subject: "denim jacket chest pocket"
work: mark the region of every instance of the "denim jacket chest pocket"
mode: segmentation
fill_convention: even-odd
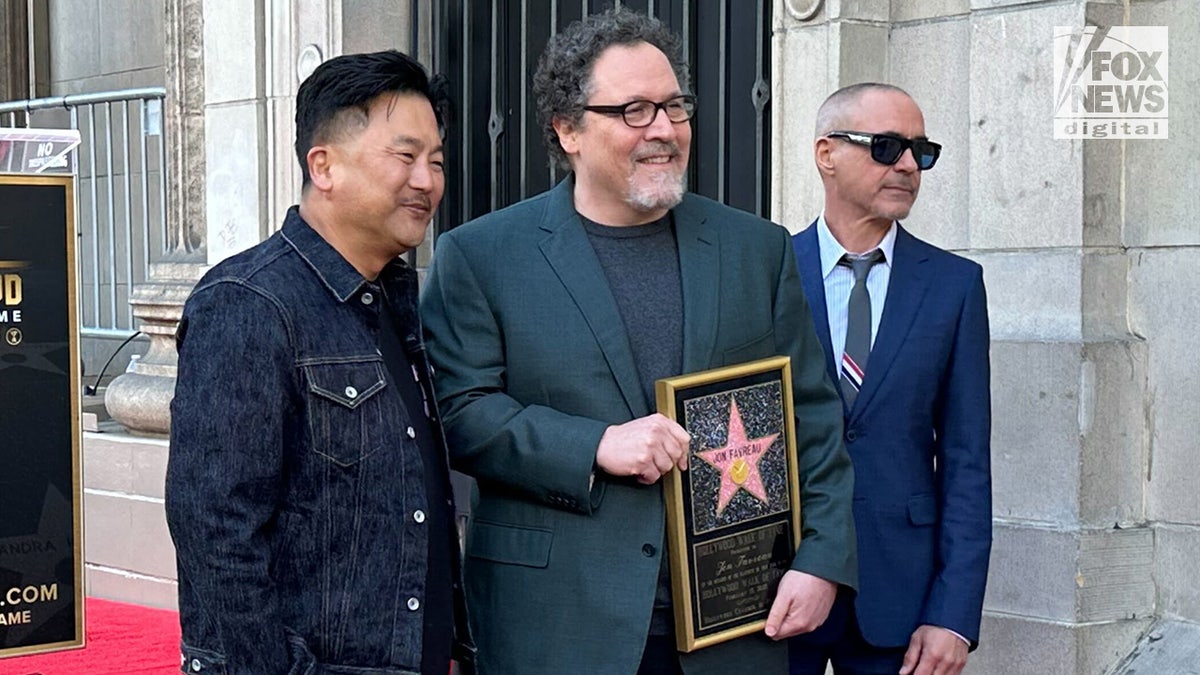
[[[382,362],[378,356],[360,357],[311,358],[300,362],[307,385],[307,419],[312,439],[312,448],[318,454],[343,467],[349,467],[371,455],[383,445],[383,392],[387,386]]]

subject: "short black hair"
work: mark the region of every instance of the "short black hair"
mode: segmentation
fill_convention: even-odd
[[[306,188],[311,179],[307,162],[307,154],[313,146],[345,131],[347,125],[353,123],[365,128],[370,104],[380,95],[412,93],[425,97],[431,103],[440,131],[446,126],[450,111],[446,80],[440,75],[430,78],[421,64],[410,56],[394,50],[371,53],[342,55],[321,63],[299,87],[296,100],[296,133],[295,148]]]
[[[578,124],[582,118],[591,90],[594,63],[611,46],[629,46],[646,43],[660,50],[667,58],[683,92],[689,93],[690,79],[687,65],[681,55],[680,40],[658,19],[621,7],[617,7],[603,13],[591,15],[573,23],[550,39],[540,58],[533,80],[533,91],[536,101],[545,144],[550,157],[566,169],[570,167],[553,126],[555,118]]]

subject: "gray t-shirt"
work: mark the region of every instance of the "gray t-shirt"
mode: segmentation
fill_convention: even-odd
[[[682,368],[683,321],[682,287],[677,244],[669,212],[662,218],[649,224],[618,227],[600,225],[581,216],[584,228],[600,263],[624,324],[643,390],[652,407],[656,401],[655,383],[658,379],[680,375]],[[669,571],[665,538],[662,544],[662,559],[650,631],[653,636],[673,633]]]

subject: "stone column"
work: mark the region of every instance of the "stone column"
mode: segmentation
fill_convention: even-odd
[[[168,220],[164,246],[168,259],[204,260],[205,240],[206,184],[204,104],[205,100],[205,65],[203,0],[166,0],[164,23],[165,28],[166,74],[167,96],[164,113],[167,145],[166,152],[171,189],[167,193]]]
[[[1127,159],[1121,141],[1055,141],[1052,136],[1052,30],[1055,25],[1124,24],[1121,3],[996,0],[831,0],[805,20],[795,1],[776,11],[775,144],[797,152],[776,154],[775,217],[794,231],[807,225],[821,209],[821,185],[811,158],[814,114],[824,97],[840,86],[867,80],[890,82],[908,90],[923,108],[928,134],[946,148],[937,167],[923,178],[921,197],[905,225],[918,236],[980,262],[985,269],[992,332],[993,456],[995,536],[981,647],[970,659],[968,674],[1100,674],[1128,654],[1156,615],[1155,534],[1145,512],[1152,395],[1148,382],[1150,347],[1129,329],[1130,259],[1123,237]]]
[[[212,265],[261,241],[265,237],[267,152],[271,147],[266,134],[264,83],[266,48],[264,42],[265,0],[203,0],[205,84],[204,115],[207,264]]]
[[[0,0],[0,101],[20,100],[29,98],[28,21],[26,10],[27,4],[25,0]]]
[[[1154,648],[1166,646],[1177,661],[1140,659],[1124,673],[1185,672],[1200,663],[1196,623],[1200,622],[1200,414],[1200,361],[1197,357],[1197,301],[1200,291],[1200,219],[1200,167],[1195,159],[1200,148],[1200,106],[1196,105],[1195,88],[1186,85],[1200,77],[1200,15],[1196,3],[1185,0],[1161,0],[1157,2],[1134,2],[1128,5],[1129,25],[1164,26],[1169,28],[1170,140],[1126,142],[1122,148],[1125,159],[1119,178],[1121,199],[1116,200],[1128,262],[1128,330],[1144,338],[1148,347],[1147,386],[1153,401],[1144,411],[1148,449],[1144,467],[1146,519],[1154,525],[1154,580],[1157,587],[1156,613],[1162,620],[1190,622],[1191,631],[1164,630],[1156,624]]]
[[[294,3],[287,0],[269,0],[266,6],[270,19],[266,27],[265,46],[267,58],[264,83],[265,131],[269,146],[264,148],[267,212],[264,235],[278,230],[287,209],[300,200],[301,175],[294,149],[295,135],[295,97],[300,83],[318,64],[342,52],[342,0],[326,0],[308,3]]]
[[[203,0],[168,0],[164,9],[167,96],[164,112],[168,189],[163,251],[158,252],[146,283],[135,286],[129,299],[140,330],[150,337],[149,349],[130,372],[115,378],[105,392],[105,407],[111,416],[133,434],[159,437],[167,435],[170,423],[169,404],[173,397],[177,358],[173,337],[187,296],[201,274],[205,251],[205,194],[206,186],[204,118],[205,72]]]

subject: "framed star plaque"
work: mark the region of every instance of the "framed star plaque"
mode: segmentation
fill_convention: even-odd
[[[672,471],[664,477],[669,552],[678,651],[689,652],[763,629],[781,576],[789,569],[800,539],[800,508],[789,356],[781,356],[657,381],[657,410],[682,425],[691,435],[688,472]]]

